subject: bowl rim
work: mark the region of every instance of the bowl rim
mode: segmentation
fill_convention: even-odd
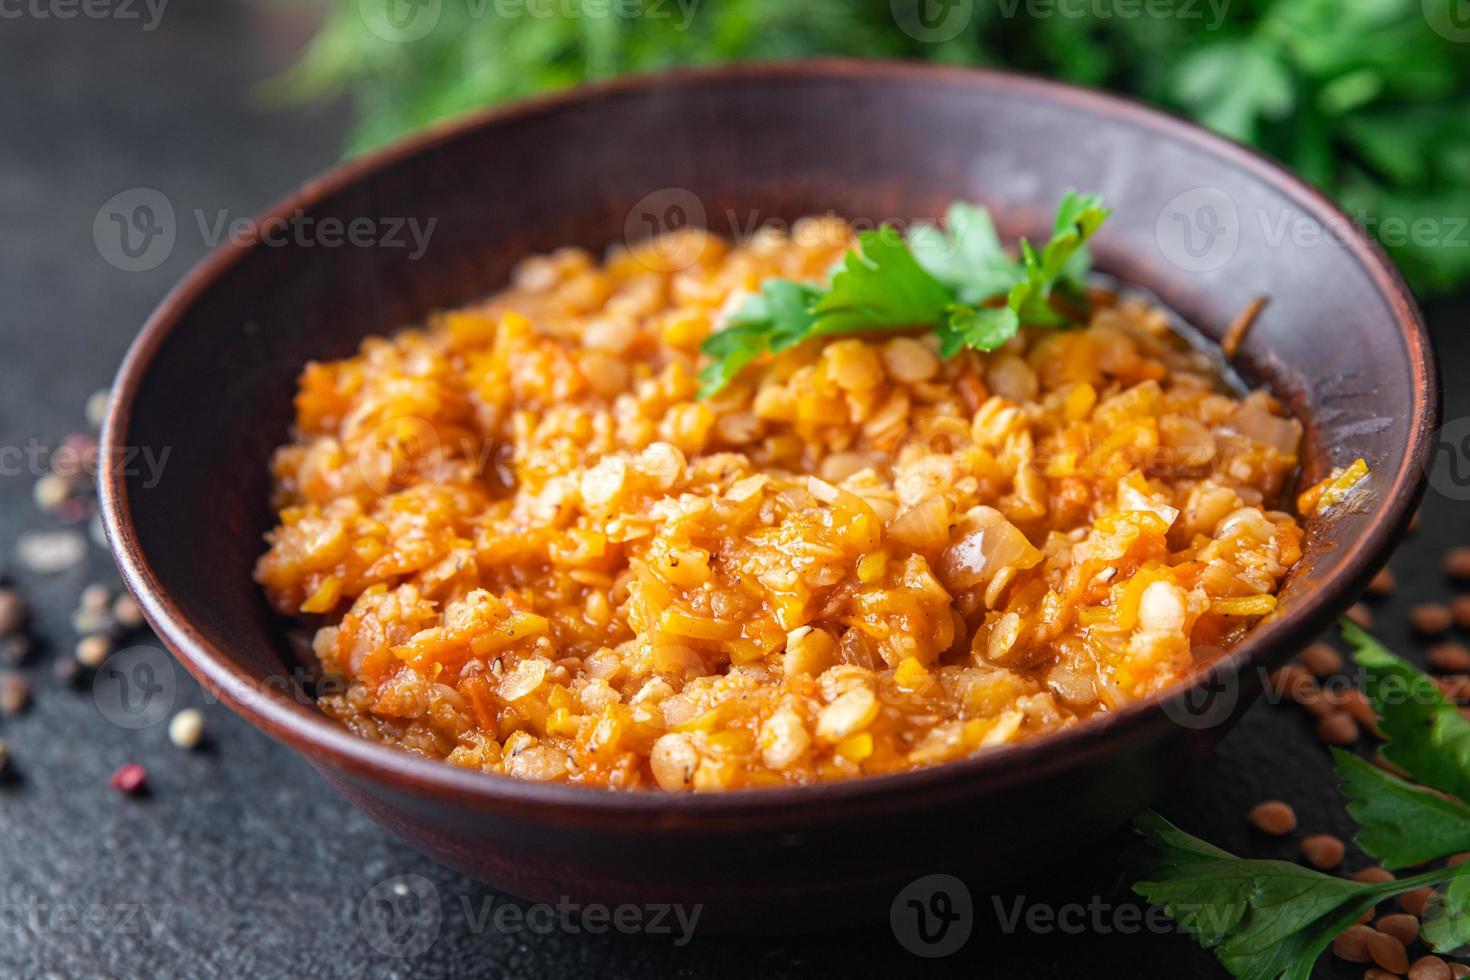
[[[208,690],[269,735],[304,755],[308,761],[392,790],[444,799],[472,808],[640,817],[768,812],[940,793],[987,779],[996,784],[1075,764],[1080,755],[1104,752],[1200,692],[1242,683],[1239,675],[1326,628],[1384,561],[1423,493],[1439,415],[1439,377],[1423,318],[1406,283],[1380,246],[1325,195],[1253,149],[1135,99],[1014,72],[902,61],[824,58],[795,61],[766,61],[638,74],[485,109],[440,124],[338,166],[308,181],[265,211],[255,225],[311,207],[362,178],[475,131],[611,97],[722,84],[846,79],[913,81],[1024,94],[1098,114],[1196,147],[1260,180],[1324,226],[1345,229],[1341,240],[1390,307],[1409,354],[1414,409],[1406,450],[1381,497],[1379,511],[1357,545],[1337,558],[1329,581],[1286,615],[1261,625],[1227,654],[1186,682],[1071,728],[939,766],[809,785],[681,794],[525,781],[459,767],[361,737],[280,691],[265,689],[193,627],[160,583],[137,538],[125,475],[114,445],[129,429],[136,393],[156,354],[192,303],[255,245],[253,241],[227,241],[205,256],[165,297],[134,340],[115,378],[100,438],[99,496],[104,528],[123,577],[161,639]]]

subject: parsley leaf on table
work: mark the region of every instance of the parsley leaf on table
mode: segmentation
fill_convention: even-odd
[[[1191,836],[1150,811],[1134,821],[1142,839],[1124,858],[1137,893],[1158,904],[1235,976],[1249,980],[1309,980],[1314,964],[1337,936],[1379,901],[1418,888],[1449,883],[1431,902],[1420,934],[1438,953],[1470,945],[1470,864],[1437,868],[1411,877],[1375,884],[1339,878],[1287,862],[1242,859]],[[1470,848],[1470,810],[1461,793],[1470,776],[1470,727],[1427,676],[1385,649],[1364,631],[1344,621],[1342,628],[1365,675],[1365,690],[1379,717],[1385,758],[1430,788],[1422,787],[1388,773],[1353,754],[1335,749],[1336,770],[1352,814],[1362,828],[1355,843],[1390,869],[1421,865]]]
[[[1343,793],[1349,800],[1347,811],[1362,828],[1353,840],[1364,852],[1390,870],[1420,865],[1436,858],[1470,849],[1470,806],[1398,778],[1356,755],[1335,748],[1336,771]]]
[[[1349,621],[1341,624],[1344,637],[1352,647],[1355,661],[1365,670],[1364,691],[1380,717],[1380,728],[1387,741],[1381,750],[1383,757],[1419,782],[1463,800],[1470,800],[1470,724],[1427,676],[1386,649],[1368,633]]]
[[[1421,931],[1422,938],[1438,952],[1451,952],[1470,943],[1470,862],[1459,866],[1442,894],[1434,898],[1426,908]]]

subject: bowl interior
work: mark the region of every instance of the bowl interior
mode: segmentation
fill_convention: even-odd
[[[1250,383],[1270,385],[1307,425],[1306,482],[1362,456],[1374,470],[1369,504],[1311,527],[1308,554],[1281,594],[1284,616],[1262,626],[1245,645],[1261,650],[1342,607],[1349,589],[1367,575],[1418,493],[1425,435],[1433,427],[1435,384],[1413,303],[1386,264],[1322,199],[1247,152],[1160,114],[1102,96],[1007,75],[904,66],[809,63],[624,83],[500,112],[350,166],[304,190],[272,212],[281,218],[373,222],[377,245],[283,239],[218,251],[164,305],[125,364],[107,440],[111,531],[139,586],[168,600],[151,610],[259,679],[290,671],[294,654],[250,574],[271,521],[267,457],[287,435],[295,377],[307,360],[347,356],[363,337],[411,324],[433,310],[472,301],[500,287],[518,258],[568,244],[594,250],[688,220],[736,238],[758,226],[826,212],[868,221],[934,218],[954,199],[979,200],[991,208],[1004,235],[1046,236],[1056,200],[1067,187],[1101,192],[1114,211],[1093,248],[1098,269],[1150,289],[1180,314],[1217,339],[1253,296],[1270,297],[1236,361]],[[142,450],[168,455],[160,473],[140,463]]]

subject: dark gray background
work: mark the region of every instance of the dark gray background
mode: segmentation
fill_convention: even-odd
[[[305,763],[217,705],[206,705],[210,750],[186,755],[169,746],[162,725],[134,732],[108,722],[88,692],[63,691],[49,674],[50,659],[75,641],[67,621],[79,589],[90,580],[117,581],[109,559],[95,548],[88,567],[45,580],[18,575],[37,611],[36,706],[26,717],[0,722],[17,775],[0,788],[0,976],[560,976],[908,975],[923,968],[964,977],[1216,976],[1220,969],[1186,937],[1115,929],[1117,908],[1137,904],[1117,886],[1116,840],[1038,880],[997,890],[974,881],[975,932],[961,951],[940,961],[915,959],[882,923],[853,932],[792,939],[699,938],[682,949],[666,938],[496,932],[473,924],[487,902],[504,898],[414,853],[343,802]],[[270,111],[257,104],[252,87],[285,65],[312,30],[311,12],[296,5],[174,1],[152,32],[139,20],[23,16],[0,19],[0,260],[0,446],[23,446],[33,436],[53,441],[80,427],[86,394],[106,384],[136,329],[170,286],[207,250],[194,214],[248,216],[337,159],[347,110]],[[1160,808],[1189,830],[1245,854],[1293,858],[1295,842],[1268,840],[1247,830],[1243,813],[1261,797],[1282,797],[1296,805],[1304,831],[1351,834],[1327,765],[1303,712],[1260,704],[1213,757],[1178,782]],[[170,258],[151,272],[126,273],[105,262],[92,242],[92,220],[110,196],[138,186],[160,190],[177,209],[178,239]],[[1402,618],[1408,602],[1450,594],[1437,566],[1442,547],[1470,540],[1470,511],[1431,492],[1423,526],[1393,561],[1403,586],[1393,602],[1376,607],[1383,638],[1418,658]],[[359,906],[376,885],[403,874],[431,881],[443,908],[437,939],[416,958],[396,958],[374,951],[359,921]],[[1470,414],[1470,398],[1457,381],[1470,356],[1463,328],[1470,304],[1463,295],[1426,304],[1449,381],[1447,419]],[[1101,929],[1006,932],[998,922],[1018,899],[1029,906],[1099,905]],[[29,503],[34,474],[0,477],[0,548],[8,559],[18,530],[45,524]],[[125,760],[148,766],[151,796],[127,800],[107,787],[107,776]],[[177,707],[205,702],[196,684],[178,669]],[[1360,977],[1355,968],[1321,968],[1320,976]],[[108,918],[73,924],[67,910]],[[163,925],[153,934],[144,926],[148,913]]]

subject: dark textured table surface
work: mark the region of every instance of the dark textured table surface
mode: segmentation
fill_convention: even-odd
[[[866,975],[925,970],[965,977],[1219,976],[1213,960],[1182,935],[1142,926],[1139,903],[1117,888],[1116,839],[1043,879],[997,890],[973,881],[975,931],[961,951],[940,960],[917,960],[882,923],[854,932],[785,939],[648,937],[495,928],[494,909],[507,899],[414,853],[338,798],[304,762],[204,696],[180,668],[161,667],[176,681],[173,706],[202,705],[209,729],[208,750],[185,754],[169,745],[163,724],[137,729],[112,724],[87,687],[68,691],[51,677],[49,662],[76,641],[67,619],[87,581],[117,582],[109,558],[94,547],[86,567],[47,578],[16,574],[35,609],[34,708],[0,724],[15,773],[0,789],[0,976],[317,977]],[[335,160],[346,110],[269,112],[258,105],[251,87],[286,64],[312,28],[311,13],[289,5],[215,1],[167,6],[156,23],[144,4],[102,6],[111,16],[58,18],[62,4],[15,6],[23,15],[0,20],[0,229],[0,447],[22,447],[82,428],[84,398],[107,382],[137,327],[174,281],[204,252],[217,218],[247,216]],[[1294,840],[1268,840],[1247,830],[1243,814],[1259,798],[1280,796],[1297,806],[1303,830],[1351,834],[1321,746],[1302,711],[1259,704],[1214,755],[1178,782],[1159,806],[1184,827],[1241,853],[1293,858]],[[1376,608],[1382,636],[1417,657],[1402,616],[1410,600],[1448,596],[1437,558],[1447,542],[1470,542],[1470,509],[1431,491],[1422,529],[1393,560],[1402,586],[1394,599]],[[132,188],[157,189],[176,209],[178,234],[170,257],[148,272],[125,272],[106,261],[93,242],[93,219],[109,197]],[[1449,381],[1446,418],[1470,415],[1470,395],[1457,382],[1470,359],[1463,323],[1470,311],[1464,296],[1427,305]],[[439,897],[437,920],[408,920],[397,957],[363,910],[404,882]],[[20,529],[47,525],[30,504],[35,473],[11,467],[0,480],[0,546],[8,560]],[[108,775],[128,760],[148,767],[151,794],[127,799],[107,787]],[[1320,976],[1360,977],[1362,968],[1319,967]]]

